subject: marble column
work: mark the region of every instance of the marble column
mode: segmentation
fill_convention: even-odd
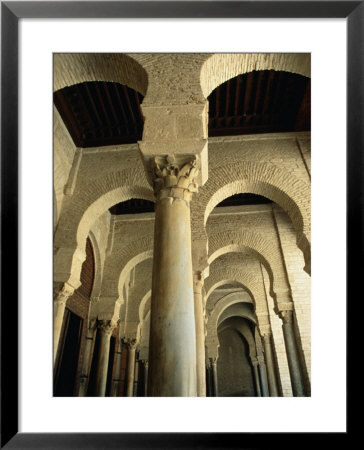
[[[261,383],[261,389],[262,397],[270,397],[269,392],[267,374],[265,361],[263,356],[257,356],[259,371]]]
[[[213,392],[213,396],[218,397],[218,387],[217,368],[217,358],[213,357],[215,358],[210,358],[210,362],[212,371],[212,378]]]
[[[118,344],[116,355],[115,368],[113,380],[112,384],[112,388],[111,397],[115,397],[119,396],[119,389],[120,379],[121,367],[122,347],[122,341],[119,337],[117,346]]]
[[[96,379],[96,396],[103,397],[106,395],[106,389],[108,368],[110,347],[110,339],[114,329],[118,324],[114,322],[109,320],[103,320],[98,323],[100,334],[100,343],[98,359]]]
[[[278,397],[278,390],[276,378],[275,366],[273,356],[271,337],[271,333],[264,333],[262,337],[263,340],[266,362],[268,376],[268,380],[270,395],[272,397]]]
[[[155,221],[150,333],[148,396],[174,397],[179,396],[197,396],[196,369],[196,340],[192,268],[190,209],[191,194],[198,189],[194,181],[197,172],[195,158],[183,165],[177,164],[172,156],[164,158],[155,158],[153,170],[155,199]]]
[[[133,340],[126,340],[126,343],[128,348],[127,371],[126,380],[127,384],[126,391],[126,396],[129,397],[133,397],[134,385],[135,365],[135,361],[136,349],[137,345],[136,340],[132,339]]]
[[[134,379],[133,396],[136,397],[137,397],[138,391],[139,377],[139,373],[140,365],[139,361],[136,360],[135,362]]]
[[[203,296],[202,294],[203,280],[201,272],[194,272],[194,306],[196,330],[196,361],[197,383],[197,397],[206,397],[206,378],[205,355],[205,324],[203,306]]]
[[[283,331],[286,349],[288,363],[289,367],[293,396],[297,397],[301,397],[305,396],[304,387],[302,378],[296,341],[294,333],[293,324],[293,310],[280,310],[280,316],[283,323],[282,327]]]
[[[56,360],[58,349],[61,333],[63,323],[64,313],[67,301],[72,296],[74,292],[74,288],[67,283],[65,283],[60,290],[58,285],[55,293],[54,291],[53,311],[53,362],[57,361]]]
[[[147,396],[148,377],[148,360],[143,360],[141,361],[143,369],[144,387],[144,396]]]
[[[260,397],[262,396],[261,392],[259,376],[258,371],[258,360],[255,358],[251,358],[251,361],[253,368],[254,379],[256,388],[257,396]]]
[[[80,379],[80,384],[79,389],[78,396],[82,397],[87,395],[90,368],[91,360],[92,360],[91,355],[94,342],[96,327],[96,320],[91,320],[89,324],[87,332],[86,339],[84,354],[81,374]]]

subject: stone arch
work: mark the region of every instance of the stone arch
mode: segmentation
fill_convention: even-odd
[[[127,277],[131,269],[141,262],[153,256],[153,236],[144,236],[139,239],[134,240],[130,242],[124,247],[121,249],[118,248],[116,257],[109,257],[107,263],[107,268],[110,278],[106,280],[103,286],[104,293],[116,294],[120,297],[122,294],[123,287]]]
[[[210,312],[207,324],[207,328],[209,335],[217,329],[219,320],[224,311],[231,306],[235,304],[242,303],[241,297],[241,293],[237,292],[233,292],[228,294],[220,299],[218,301],[215,305],[212,311]],[[252,295],[249,293],[250,297]]]
[[[223,254],[234,252],[241,252],[248,249],[257,260],[266,268],[270,281],[270,294],[273,298],[276,290],[284,291],[288,289],[287,282],[285,276],[285,271],[279,254],[277,254],[277,250],[263,235],[245,230],[238,232],[227,232],[211,234],[209,237],[209,254],[208,263],[211,265],[213,261]]]
[[[232,317],[241,317],[246,319],[250,321],[256,325],[257,321],[254,314],[248,306],[247,302],[237,302],[230,305],[224,309],[218,318],[217,327],[224,321]]]
[[[148,75],[144,68],[133,58],[125,54],[97,53],[56,53],[54,56],[54,91],[76,84],[85,82],[94,81],[117,82],[125,85],[139,92],[144,96],[146,94],[148,85]]]
[[[94,281],[92,290],[91,294],[91,298],[98,297],[100,293],[102,276],[102,267],[101,256],[99,246],[96,238],[93,232],[90,230],[88,236],[91,242],[92,247],[94,256],[94,266],[95,264],[94,273]]]
[[[138,324],[140,325],[142,319],[140,318],[142,310],[144,307],[148,299],[148,294],[151,290],[152,280],[152,269],[151,265],[152,261],[151,258],[145,258],[145,252],[142,258],[144,259],[137,264],[146,263],[147,261],[147,267],[151,266],[149,272],[148,270],[146,275],[143,274],[143,279],[141,283],[140,278],[136,278],[135,284],[129,293],[126,308],[126,315],[125,317],[126,329],[129,328],[129,323],[134,325]],[[138,266],[136,263],[134,267]],[[144,265],[144,269],[146,268]]]
[[[119,258],[109,258],[105,264],[105,273],[108,273],[108,278],[103,280],[101,291],[99,309],[108,304],[108,319],[118,320],[120,315],[120,307],[124,305],[122,318],[122,323],[126,319],[126,310],[124,302],[123,287],[130,271],[133,267],[144,260],[152,257],[153,252],[151,246],[153,242],[152,238],[143,238],[133,241],[120,250]]]
[[[84,244],[90,229],[97,218],[107,211],[110,207],[117,203],[128,200],[133,197],[154,201],[153,192],[147,183],[144,172],[140,169],[131,169],[112,173],[91,181],[82,188],[63,205],[62,212],[54,238],[55,254],[54,262],[55,272],[55,279],[58,275],[64,279],[58,281],[67,282],[77,288],[81,266],[84,258]],[[138,185],[135,180],[142,180]]]
[[[269,70],[284,71],[298,74],[309,77],[311,72],[310,61],[310,54],[300,53],[258,53],[230,54],[227,53],[223,54],[214,54],[207,59],[202,65],[200,75],[200,81],[202,92],[206,99],[214,89],[226,81],[239,75],[256,70]]]
[[[223,331],[224,329],[231,328],[235,329],[241,336],[243,336],[248,344],[250,357],[256,357],[257,353],[256,343],[253,334],[246,324],[239,320],[239,317],[231,317],[223,321],[219,326],[219,332]],[[217,333],[217,340],[218,338],[218,331]]]
[[[285,171],[270,163],[242,162],[237,161],[228,165],[212,169],[207,183],[200,189],[197,201],[191,204],[194,221],[194,230],[200,230],[198,224],[206,225],[209,215],[216,205],[229,196],[240,193],[253,193],[267,197],[283,208],[288,214],[297,233],[297,244],[303,253],[306,265],[305,270],[310,272],[310,229],[310,186]]]

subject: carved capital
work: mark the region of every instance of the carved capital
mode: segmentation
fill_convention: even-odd
[[[265,361],[264,356],[260,355],[258,355],[257,358],[258,364],[263,367],[264,365],[265,367]]]
[[[137,346],[137,340],[132,338],[128,338],[124,340],[124,342],[127,346],[129,351],[130,350],[135,350]]]
[[[149,364],[148,360],[141,360],[142,363],[145,369],[146,368],[147,369],[148,368],[148,364]]]
[[[257,367],[258,365],[258,361],[256,357],[251,357],[251,360],[253,367]]]
[[[90,318],[88,322],[88,330],[91,334],[96,328],[97,326],[97,319],[95,318]]]
[[[154,191],[157,201],[167,197],[185,200],[188,204],[191,200],[193,193],[198,191],[198,186],[196,180],[199,170],[197,167],[197,157],[193,155],[189,161],[178,162],[174,155],[169,155],[165,157],[156,156],[152,162],[153,184]]]
[[[287,323],[293,324],[293,311],[291,310],[282,310],[284,311],[280,311],[280,316],[284,324]]]
[[[264,342],[270,343],[272,335],[271,330],[262,330],[262,331],[261,335]]]
[[[107,335],[109,335],[111,336],[114,330],[117,326],[119,322],[120,321],[106,320],[102,320],[98,322],[98,326],[101,331],[102,332]]]
[[[204,293],[202,292],[204,281],[203,276],[201,272],[199,271],[195,272],[194,271],[193,278],[194,293],[197,294],[201,295]]]
[[[58,307],[59,305],[63,304],[65,305],[68,299],[68,298],[72,296],[74,292],[74,288],[67,283],[64,283],[61,289],[59,291],[59,286],[58,286],[54,289],[53,296],[54,303],[56,303]]]
[[[217,359],[219,359],[215,356],[216,357],[211,357],[209,358],[210,362],[211,365],[213,366],[217,364]]]

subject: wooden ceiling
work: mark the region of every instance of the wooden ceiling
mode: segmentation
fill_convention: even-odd
[[[310,79],[303,76],[286,72],[271,71],[255,71],[239,76],[225,82],[212,92],[208,98],[209,102],[209,136],[239,135],[248,134],[300,131],[310,131]]]
[[[300,75],[270,70],[271,71],[254,71],[231,79],[216,88],[209,96],[209,136],[219,136],[300,131],[309,131],[311,126],[310,114],[311,102],[310,79]],[[133,143],[142,139],[143,119],[141,108],[143,97],[140,93],[124,85],[110,82],[85,82],[59,90],[54,93],[54,102],[74,142],[77,147],[95,147]],[[129,214],[154,211],[154,204],[140,199],[132,199],[110,208],[112,214]],[[271,201],[252,194],[232,196],[217,206],[227,206],[249,204],[266,203]]]
[[[134,143],[142,139],[143,121],[140,105],[143,99],[142,95],[136,91],[124,85],[108,82],[86,82],[61,89],[54,93],[54,102],[74,142],[77,147],[95,147]]]

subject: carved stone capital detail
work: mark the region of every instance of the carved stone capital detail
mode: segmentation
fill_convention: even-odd
[[[216,365],[217,363],[217,359],[219,359],[215,356],[216,357],[211,357],[209,358],[211,366],[212,365]]]
[[[258,361],[256,357],[251,357],[251,361],[253,366],[256,367],[258,366]]]
[[[193,277],[193,281],[194,293],[197,294],[202,295],[202,290],[204,283],[204,281],[203,276],[201,272],[194,272]]]
[[[67,283],[64,283],[64,284],[60,290],[56,288],[53,293],[53,297],[54,303],[57,303],[58,305],[62,304],[66,304],[67,300],[72,296],[74,292],[74,288]]]
[[[262,337],[263,341],[268,342],[266,343],[270,343],[272,335],[272,332],[269,330],[263,330],[262,333]]]
[[[291,310],[282,310],[284,311],[280,311],[280,316],[283,322],[284,323],[288,323],[292,324],[293,322],[293,311]]]
[[[124,342],[127,346],[129,351],[130,350],[135,350],[137,346],[137,340],[132,338],[128,338],[124,340]]]
[[[153,186],[155,195],[157,201],[167,197],[184,199],[188,204],[191,200],[193,193],[198,191],[198,186],[196,182],[196,178],[199,170],[197,167],[197,158],[193,154],[188,162],[178,163],[174,155],[169,155],[165,157],[155,157],[152,163],[153,178]]]
[[[101,331],[107,335],[109,335],[111,336],[114,330],[117,326],[119,322],[120,321],[106,320],[102,320],[98,322],[98,326]]]
[[[257,358],[257,360],[260,366],[265,366],[265,361],[264,356],[260,355],[258,355]]]

